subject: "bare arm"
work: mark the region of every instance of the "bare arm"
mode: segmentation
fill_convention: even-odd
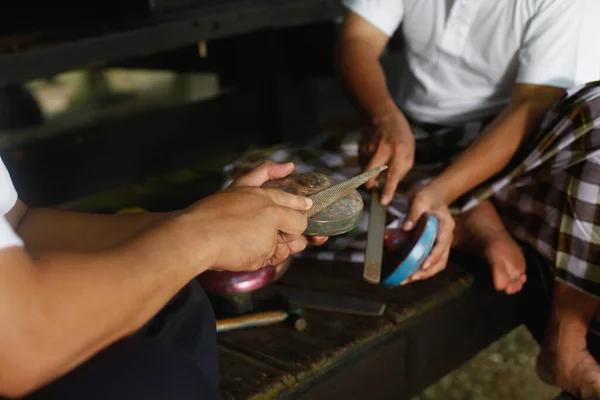
[[[216,251],[207,246],[208,241],[200,240],[192,244],[198,248],[195,257],[190,257],[186,246],[192,245],[178,234],[182,223],[173,221],[159,229],[133,240],[126,245],[107,250],[78,254],[72,253],[52,254],[33,261],[23,249],[13,248],[0,250],[0,313],[2,320],[0,327],[0,393],[8,395],[21,395],[65,373],[111,343],[139,328],[148,320],[179,290],[195,276],[211,266]]]
[[[55,251],[92,251],[105,249],[118,245],[169,218],[175,216],[178,212],[151,212],[119,215],[115,214],[98,214],[78,212],[69,212],[45,208],[29,208],[19,200],[10,212],[6,214],[6,218],[26,244],[28,250],[33,256]],[[280,167],[267,164],[268,168],[257,169],[254,174],[250,174],[237,180],[232,186],[260,186],[260,182],[274,178],[268,174],[272,174],[276,177],[281,175]],[[308,237],[309,242],[314,245],[320,245],[327,241],[327,237]]]
[[[385,75],[379,60],[390,39],[385,34],[360,16],[352,12],[348,12],[340,33],[337,45],[337,64],[342,81],[350,97],[365,114],[371,123],[383,117],[398,112],[396,105],[388,90]]]
[[[21,396],[66,373],[108,345],[139,328],[160,310],[174,294],[197,275],[210,268],[236,271],[257,269],[267,264],[276,265],[290,255],[304,249],[307,240],[302,236],[308,220],[298,211],[311,207],[306,198],[289,194],[279,190],[236,187],[215,194],[188,208],[144,227],[139,235],[133,235],[118,245],[99,250],[71,252],[53,251],[34,259],[22,247],[0,249],[0,396]],[[254,181],[258,185],[265,183],[255,176],[270,176],[273,171],[281,177],[290,173],[294,166],[266,163],[241,179],[245,187]],[[12,223],[20,213],[15,211],[8,218]]]
[[[454,221],[448,209],[449,205],[466,193],[501,171],[507,166],[527,137],[540,123],[542,118],[556,100],[563,94],[563,90],[559,88],[530,85],[518,85],[514,91],[512,102],[506,109],[459,158],[438,176],[414,194],[409,212],[404,223],[404,230],[411,230],[425,212],[437,217],[440,223],[439,233],[437,242],[428,258],[424,261],[423,270],[414,278],[423,279],[431,277],[445,268],[453,238]]]
[[[510,161],[525,140],[527,135],[534,131],[555,101],[564,93],[563,89],[552,87],[520,84],[515,88],[511,104],[506,109],[458,159],[433,181],[434,185],[439,189],[446,203],[450,204],[461,196],[493,176],[507,166]]]
[[[413,166],[415,146],[413,133],[405,116],[397,106],[389,92],[384,72],[379,59],[389,40],[388,36],[366,20],[354,13],[349,12],[341,31],[337,48],[339,73],[350,98],[366,116],[373,129],[365,141],[369,160],[364,167],[371,169],[385,164],[389,166],[381,199],[384,205],[390,202],[399,182]],[[372,178],[366,185],[369,189],[374,185],[376,178]]]
[[[135,236],[141,232],[168,218],[173,213],[147,213],[116,215],[69,212],[44,208],[29,208],[19,200],[11,211],[6,215],[7,219],[25,242],[29,251],[34,254],[41,254],[51,251],[88,251],[105,249],[119,244]]]

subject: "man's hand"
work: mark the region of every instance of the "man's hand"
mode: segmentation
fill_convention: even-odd
[[[366,19],[350,11],[346,17],[339,35],[337,49],[338,69],[349,96],[370,123],[374,125],[374,132],[367,137],[361,156],[367,155],[367,159],[360,167],[372,168],[388,164],[387,181],[382,194],[382,203],[386,205],[391,201],[398,184],[413,164],[415,148],[414,138],[407,120],[398,108],[389,92],[386,78],[379,59],[390,40],[389,36]],[[367,183],[367,188],[371,188],[377,179],[374,178]]]
[[[430,254],[421,266],[421,270],[417,272],[403,283],[404,284],[429,278],[440,272],[446,267],[453,239],[453,234],[455,222],[438,189],[433,185],[425,185],[413,193],[411,200],[411,205],[403,226],[404,231],[410,231],[415,227],[417,222],[424,214],[429,214],[437,218],[439,222],[439,230],[436,243]]]
[[[236,179],[230,184],[229,188],[242,187],[259,187],[269,181],[283,178],[291,174],[295,168],[293,163],[280,164],[269,161],[265,161],[248,173]]]
[[[303,251],[307,243],[302,234],[307,226],[307,219],[300,211],[310,209],[311,201],[305,197],[293,195],[277,189],[266,189],[246,187],[226,189],[199,202],[186,211],[185,216],[189,216],[187,228],[193,233],[194,225],[202,232],[200,236],[210,244],[212,258],[212,269],[239,271],[255,270],[268,265],[278,265],[293,252]]]
[[[259,187],[269,181],[284,178],[292,173],[294,169],[294,164],[292,163],[280,164],[269,161],[265,161],[253,170],[235,180],[229,187]],[[323,245],[329,238],[325,236],[312,236],[307,238],[306,238],[311,245]],[[300,247],[291,242],[290,246],[295,247]],[[303,241],[302,237],[296,240]],[[296,250],[290,253],[295,254]]]
[[[365,169],[370,169],[388,164],[385,185],[382,192],[381,203],[387,206],[391,201],[399,183],[414,164],[415,148],[415,141],[413,133],[408,122],[402,113],[398,110],[391,115],[379,118],[374,123],[374,128],[361,144],[361,158],[368,160]],[[377,178],[375,177],[367,182],[366,187],[369,189],[373,187]]]
[[[226,189],[197,203],[186,212],[199,226],[209,229],[204,234],[216,250],[212,269],[240,271],[255,270],[267,265],[278,265],[291,255],[303,251],[308,244],[308,240],[303,234],[308,222],[305,216],[300,212],[309,209],[313,203],[308,198],[290,194],[278,189],[259,188],[267,181],[282,178],[290,174],[294,168],[293,164],[277,164],[267,161],[252,171],[236,180]],[[318,237],[313,239],[313,243],[321,244],[328,238]]]

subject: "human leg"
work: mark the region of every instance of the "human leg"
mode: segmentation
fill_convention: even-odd
[[[495,196],[500,205],[500,212],[509,232],[530,245],[553,267],[556,278],[551,284],[552,298],[547,326],[538,363],[538,371],[541,378],[585,399],[600,399],[600,367],[597,362],[590,337],[590,327],[600,303],[600,210],[600,84],[593,84],[574,92],[558,103],[548,118],[529,157],[504,182],[506,188]],[[539,310],[540,315],[547,310]]]
[[[453,248],[463,251],[484,259],[489,266],[495,288],[508,294],[515,294],[521,290],[526,281],[526,262],[520,247],[506,229],[491,201],[484,201],[476,207],[457,217]]]
[[[149,400],[186,399],[198,399],[215,400],[220,399],[218,390],[190,355],[179,348],[158,339],[152,339],[139,336],[131,336],[112,345],[76,369],[25,398],[25,400],[73,399],[106,400],[116,400],[145,399]]]
[[[537,364],[538,375],[546,382],[558,386],[572,394],[585,400],[590,399],[600,399],[600,366],[588,349],[588,342],[587,338],[590,324],[600,305],[600,300],[589,295],[563,282],[557,280],[554,285],[553,292],[553,299],[549,321]]]
[[[185,287],[143,328],[137,334],[146,337],[155,338],[161,341],[172,344],[182,350],[193,358],[196,363],[215,386],[218,386],[218,362],[215,315],[210,301],[197,281],[192,281]]]
[[[218,370],[216,336],[216,323],[211,304],[197,282],[192,282],[185,287],[150,321],[138,332],[108,347],[74,370],[27,397],[25,400],[67,399],[157,399],[220,399],[218,388]]]

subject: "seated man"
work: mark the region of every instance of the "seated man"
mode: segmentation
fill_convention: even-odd
[[[194,277],[210,269],[241,271],[279,264],[291,254],[302,251],[308,243],[303,235],[308,222],[300,211],[310,208],[310,200],[273,189],[258,188],[266,181],[287,176],[295,167],[291,164],[264,163],[222,191],[178,212],[117,215],[102,215],[27,208],[18,198],[6,168],[0,161],[0,396],[32,399],[218,399],[216,329],[213,310]],[[326,238],[311,238],[316,245]]]
[[[410,230],[422,214],[431,213],[441,221],[437,244],[421,269],[408,282],[429,278],[445,268],[451,247],[474,251],[489,262],[495,287],[511,295],[520,291],[526,281],[525,260],[515,237],[536,249],[554,269],[554,306],[537,368],[542,378],[584,398],[600,398],[600,367],[587,350],[586,333],[600,302],[600,226],[596,216],[600,210],[600,83],[589,83],[600,80],[599,2],[592,0],[453,0],[344,0],[349,11],[341,32],[338,49],[340,74],[351,97],[374,127],[363,148],[371,155],[367,168],[389,164],[381,202],[389,203],[399,183],[413,165],[417,142],[413,133],[417,130],[437,139],[478,129],[477,139],[440,174],[414,192],[403,229]],[[404,43],[399,92],[390,95],[379,59],[391,36],[399,27]],[[456,208],[456,226],[451,212],[449,206]]]

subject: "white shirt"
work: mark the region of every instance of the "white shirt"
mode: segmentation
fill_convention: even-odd
[[[517,83],[547,85],[568,88],[600,79],[600,0],[342,0],[348,8],[368,21],[388,36],[392,36],[400,25],[405,44],[405,67],[401,73],[401,87],[396,99],[401,109],[414,119],[425,122],[453,124],[490,116],[501,111],[509,102],[513,86]]]
[[[2,160],[0,158],[0,250],[4,248],[15,246],[23,246],[23,242],[14,231],[4,216],[8,212],[12,209],[16,202],[18,197],[10,176]]]

